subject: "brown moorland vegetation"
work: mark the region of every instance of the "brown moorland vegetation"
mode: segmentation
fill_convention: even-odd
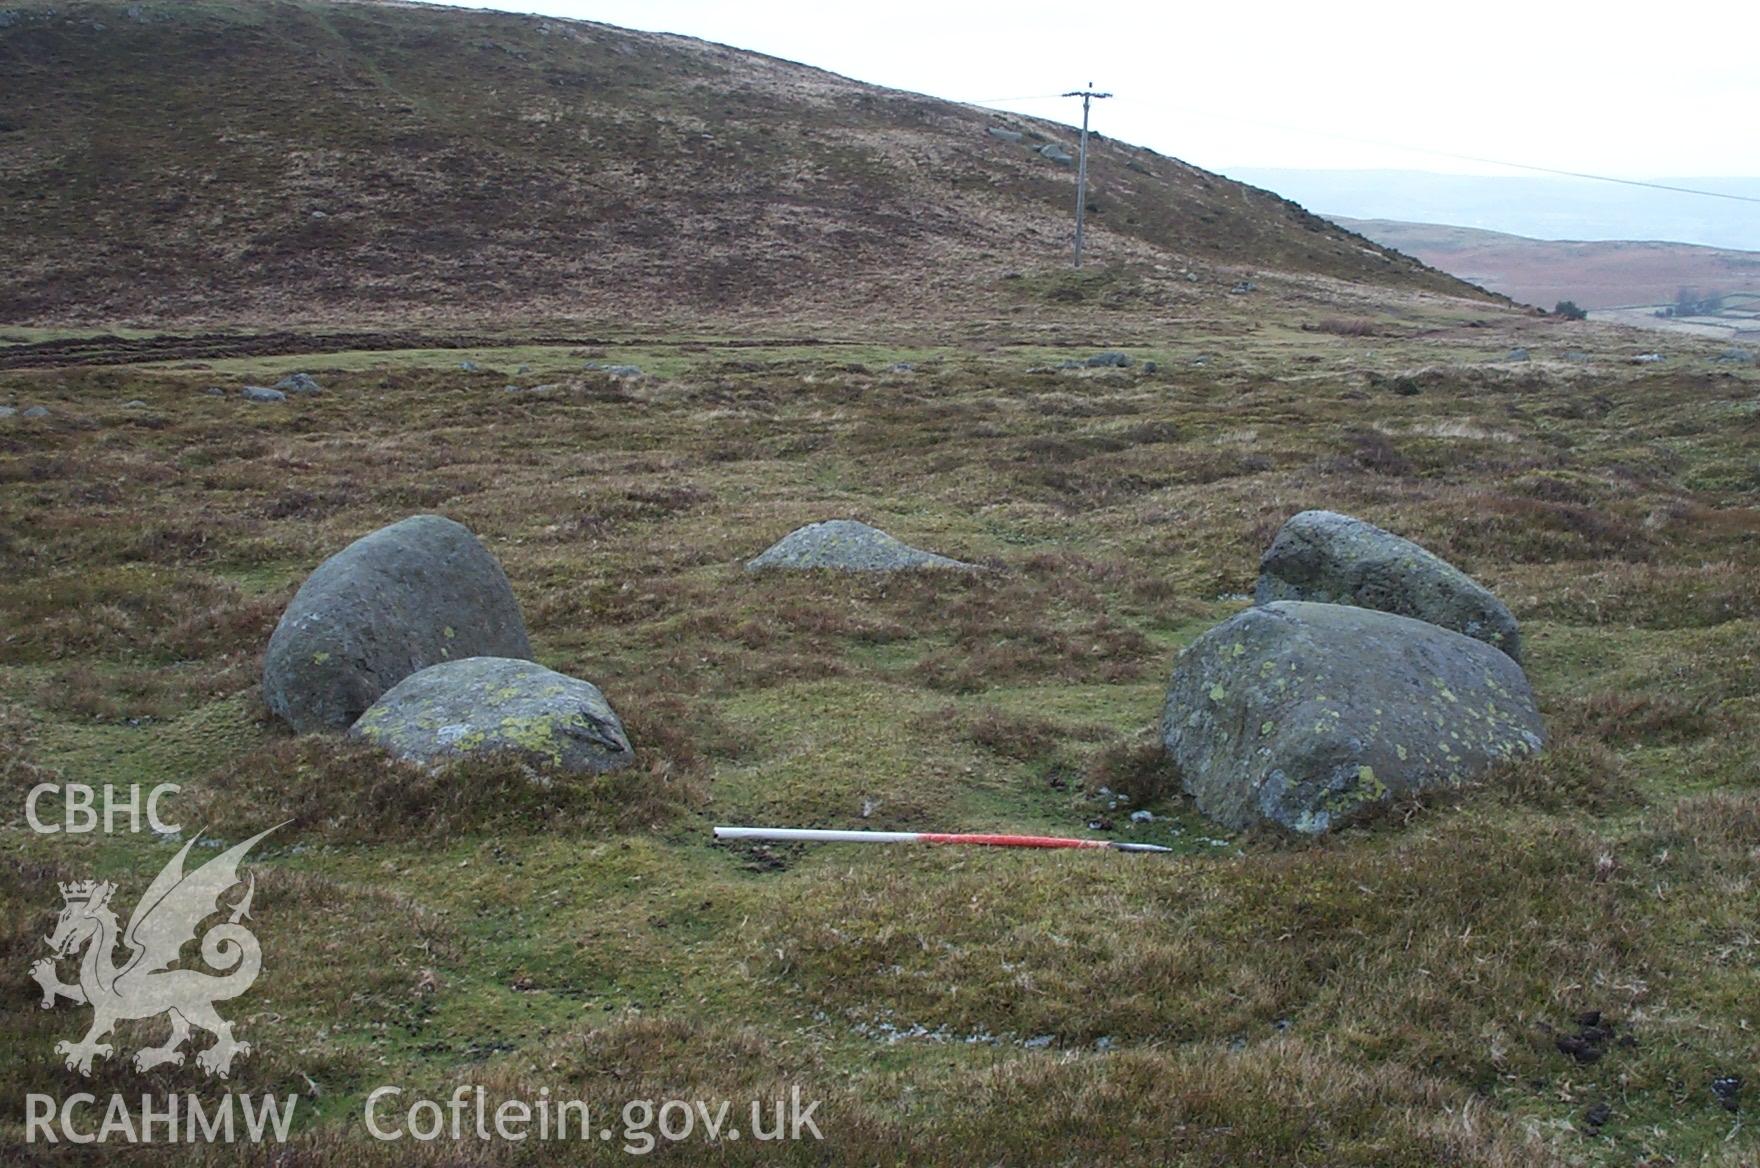
[[[53,919],[52,879],[109,875],[131,896],[173,849],[147,835],[58,840],[23,829],[23,793],[39,781],[180,782],[176,818],[228,841],[289,819],[260,862],[255,921],[270,963],[240,1025],[256,1047],[229,1086],[303,1097],[288,1163],[552,1163],[617,1148],[377,1145],[360,1131],[361,1097],[383,1081],[441,1098],[461,1081],[513,1098],[547,1087],[609,1106],[640,1097],[769,1098],[795,1084],[819,1100],[823,1145],[718,1144],[722,1162],[1000,1162],[1474,1164],[1748,1162],[1752,1137],[1709,1090],[1713,1078],[1753,1075],[1760,695],[1755,374],[1684,356],[1664,370],[1546,360],[1562,344],[1619,357],[1618,335],[1539,322],[1490,330],[1435,314],[1377,325],[1408,340],[1288,327],[1132,349],[1130,368],[1039,371],[1067,350],[972,344],[718,350],[685,338],[603,350],[648,372],[614,379],[558,346],[438,353],[340,353],[303,360],[324,391],[272,407],[242,402],[235,386],[293,368],[298,358],[241,358],[209,368],[76,367],[0,373],[0,402],[48,405],[50,417],[0,421],[0,688],[4,689],[5,1133],[19,1138],[23,1092],[139,1088],[117,1059],[80,1081],[51,1052],[76,1015],[39,1011],[25,973]],[[1309,505],[1345,509],[1420,540],[1494,586],[1521,617],[1553,747],[1464,794],[1394,808],[1379,824],[1311,843],[1221,835],[1190,811],[1152,744],[1161,686],[1175,648],[1245,602],[1260,551],[1283,518]],[[262,647],[290,592],[317,561],[363,531],[422,509],[463,520],[504,560],[543,663],[601,684],[628,721],[639,761],[623,775],[540,784],[494,760],[430,775],[326,738],[293,739],[263,716],[254,688]],[[1174,858],[714,846],[707,827],[728,822],[1126,834],[1176,847]],[[850,514],[992,570],[883,580],[745,575],[741,562],[802,521]],[[215,1091],[189,1067],[146,1077],[155,1090]],[[1488,361],[1514,339],[1537,354],[1519,373]],[[1571,1047],[1595,1010],[1607,1040]]]

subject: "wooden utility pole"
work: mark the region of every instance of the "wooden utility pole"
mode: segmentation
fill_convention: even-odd
[[[1082,258],[1086,197],[1087,151],[1089,128],[1089,113],[1091,100],[1110,98],[1112,94],[1094,91],[1090,80],[1087,90],[1066,92],[1063,97],[1081,97],[1083,101],[1083,112],[1078,161],[1076,219],[1074,243],[1074,268],[1081,269]]]

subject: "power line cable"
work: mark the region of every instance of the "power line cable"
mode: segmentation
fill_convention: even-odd
[[[1723,191],[1713,191],[1643,180],[1638,180],[1524,163],[1365,138],[1340,133],[1286,125],[1193,109],[1179,109],[1179,113],[1229,121],[1297,134],[1328,138],[1382,148],[1429,155],[1554,175],[1748,203],[1760,204],[1760,198]]]
[[[1189,115],[1233,122],[1300,135],[1327,138],[1381,148],[1428,155],[1559,176],[1753,204],[1760,204],[1760,198],[1726,191],[1714,191],[1644,180],[1631,179],[1423,147],[1240,117],[1181,107],[1177,112]],[[983,99],[963,102],[972,105],[988,105],[1021,101],[1059,100],[1067,94],[1047,94]]]
[[[971,99],[957,102],[958,104],[979,105],[991,105],[1005,102],[1061,99],[1062,94],[1047,94],[1045,95],[1032,95],[1009,97],[1000,97],[984,99]]]

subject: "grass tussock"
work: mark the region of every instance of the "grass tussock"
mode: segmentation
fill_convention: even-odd
[[[434,769],[396,761],[377,748],[342,739],[307,736],[276,741],[202,781],[197,799],[204,821],[220,834],[243,834],[252,823],[288,821],[288,835],[351,843],[449,839],[465,832],[583,832],[599,834],[644,830],[673,820],[703,800],[696,758],[685,752],[663,753],[665,738],[647,741],[634,766],[604,775],[574,776],[546,773],[511,758],[469,757]]]

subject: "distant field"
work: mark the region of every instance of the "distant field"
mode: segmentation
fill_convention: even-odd
[[[1521,302],[1549,309],[1563,299],[1591,309],[1672,303],[1682,288],[1694,288],[1705,294],[1760,291],[1760,253],[1719,249],[1667,242],[1578,242],[1541,240],[1463,227],[1334,217],[1336,222],[1373,240],[1475,284]]]

